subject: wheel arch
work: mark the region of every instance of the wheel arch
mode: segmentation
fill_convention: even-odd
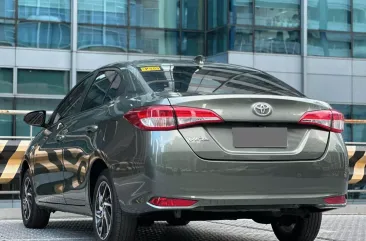
[[[104,160],[100,158],[96,158],[92,163],[90,167],[89,177],[88,194],[87,194],[89,202],[90,208],[92,208],[93,198],[94,190],[99,176],[105,169],[109,169],[108,166]]]
[[[31,169],[29,161],[26,159],[24,159],[21,164],[20,167],[20,174],[19,172],[20,176],[19,174],[20,187],[21,186],[23,179],[25,173],[28,169],[31,170],[30,167]]]

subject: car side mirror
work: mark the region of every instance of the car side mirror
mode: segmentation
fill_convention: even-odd
[[[24,116],[24,122],[28,124],[29,125],[39,127],[45,127],[46,115],[46,111],[42,110],[37,110],[39,111],[34,111],[29,113]]]

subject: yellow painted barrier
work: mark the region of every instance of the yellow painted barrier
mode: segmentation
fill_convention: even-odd
[[[30,140],[0,140],[0,184],[7,184],[16,178],[19,173],[20,169],[20,165],[23,159],[23,157],[30,143]],[[347,146],[349,159],[349,166],[350,170],[349,185],[366,185],[366,178],[365,174],[366,164],[366,143],[365,146]]]

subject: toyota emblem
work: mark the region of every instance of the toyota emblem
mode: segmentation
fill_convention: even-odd
[[[258,102],[258,103],[253,104],[252,108],[254,113],[255,114],[262,117],[269,116],[272,112],[272,106],[267,103],[262,102]]]

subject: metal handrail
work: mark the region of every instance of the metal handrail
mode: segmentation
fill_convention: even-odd
[[[0,195],[11,195],[16,194],[14,195],[20,194],[20,191],[0,191]]]
[[[366,124],[366,120],[360,119],[345,119],[345,123],[348,124]]]
[[[366,193],[366,190],[362,189],[356,190],[358,189],[354,190],[348,190],[348,193]]]
[[[366,142],[345,142],[346,145],[365,145],[366,147]]]
[[[25,115],[29,113],[30,112],[32,112],[32,110],[1,110],[0,108],[0,114],[7,115]],[[48,115],[50,115],[54,112],[52,111],[46,111],[47,116]]]
[[[6,139],[5,140],[11,139],[9,140],[14,139],[21,139],[19,140],[27,139],[31,139],[31,136],[0,136],[0,140]]]

